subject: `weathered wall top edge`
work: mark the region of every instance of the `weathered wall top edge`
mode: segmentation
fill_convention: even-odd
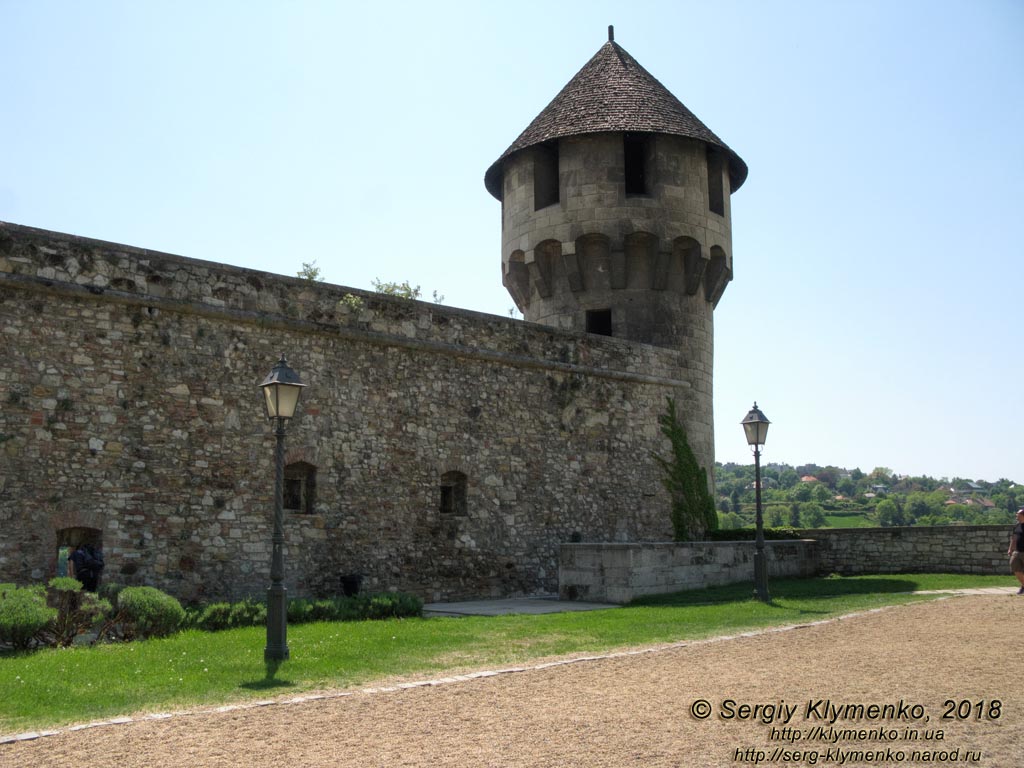
[[[26,239],[65,242],[102,250],[148,258],[164,259],[207,268],[229,270],[298,282],[302,282],[302,278],[295,278],[239,266],[178,255],[131,245],[23,225],[11,222],[0,221],[0,230],[5,230],[9,233]]]
[[[561,543],[560,548],[569,549],[592,550],[596,549],[607,550],[634,550],[667,549],[691,546],[708,547],[732,547],[738,544],[747,544],[754,546],[754,540],[741,539],[724,541],[697,540],[693,541],[648,541],[626,542],[583,542]],[[773,539],[764,541],[766,546],[800,543],[812,543],[816,541],[813,537],[803,537],[788,539]]]
[[[326,282],[313,281],[303,278],[254,269],[224,262],[209,261],[115,242],[33,227],[0,220],[0,233],[6,231],[14,237],[42,242],[65,242],[104,251],[110,254],[136,256],[143,259],[154,259],[189,266],[199,267],[227,275],[253,276],[280,284],[327,293],[350,293],[355,296],[406,307],[411,305],[427,309],[433,313],[454,317],[484,320],[512,327],[525,327],[546,335],[609,345],[631,346],[637,343],[612,337],[593,338],[589,335],[506,317],[492,313],[391,296],[373,290]]]
[[[525,345],[517,357],[557,357],[562,354],[554,348],[565,344],[598,356],[592,362],[615,377],[615,371],[629,371],[653,382],[683,384],[668,372],[685,366],[679,352],[620,339],[570,331],[486,313],[384,295],[376,292],[218,263],[0,221],[0,269],[7,287],[61,292],[99,300],[145,302],[182,311],[246,316],[273,325],[275,316],[290,326],[302,325],[305,315],[321,317],[347,293],[360,298],[375,310],[373,320],[363,324],[398,336],[406,332],[401,324],[419,319],[415,335],[422,340],[446,337],[439,325],[456,323],[464,327],[465,338],[460,337],[457,347],[486,349],[496,344],[495,351],[510,352],[521,344]],[[177,269],[202,273],[203,293],[175,289],[175,293],[154,293],[144,280],[116,289],[107,280],[103,288],[89,282],[97,268],[84,269],[73,280],[43,270],[46,258],[32,254],[29,272],[16,268],[10,271],[3,264],[5,255],[16,262],[28,252],[37,253],[27,245],[63,251],[76,246],[109,263],[128,263],[129,279],[150,265],[166,274]],[[210,291],[212,286],[225,285],[232,297],[218,300]],[[306,310],[283,312],[283,302]],[[321,319],[309,327],[325,328],[328,323]],[[236,293],[240,287],[250,291],[246,297]],[[253,278],[263,287],[250,288]]]

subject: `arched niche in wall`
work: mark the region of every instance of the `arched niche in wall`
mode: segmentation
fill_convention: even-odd
[[[467,495],[467,476],[459,471],[448,471],[442,475],[440,485],[440,497],[439,510],[441,515],[447,517],[463,517],[468,514]]]
[[[283,506],[286,511],[297,514],[312,514],[315,510],[316,486],[316,467],[306,461],[296,461],[286,465],[284,469]]]

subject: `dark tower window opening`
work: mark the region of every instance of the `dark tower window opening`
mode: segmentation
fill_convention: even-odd
[[[534,147],[534,209],[539,210],[559,202],[559,156],[557,140]]]
[[[650,195],[650,188],[648,168],[649,140],[648,135],[625,133],[624,138],[625,195]]]
[[[716,149],[708,147],[707,152],[708,198],[709,210],[713,213],[724,216],[725,212],[724,199],[724,188],[723,179],[724,165],[722,153]]]
[[[440,489],[440,514],[450,516],[467,516],[467,478],[465,474],[457,471],[450,471],[442,475]]]
[[[302,514],[310,514],[314,513],[316,478],[316,468],[308,463],[300,461],[287,465],[284,470],[283,499],[283,508],[290,512]]]
[[[611,309],[602,309],[598,310],[586,310],[586,333],[608,336],[612,336],[612,314]]]

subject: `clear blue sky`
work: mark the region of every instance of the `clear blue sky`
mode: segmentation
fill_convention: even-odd
[[[372,279],[408,281],[444,295],[449,305],[506,315],[513,303],[500,284],[500,205],[483,189],[483,172],[605,41],[609,23],[621,44],[748,162],[750,178],[733,197],[735,276],[716,312],[715,410],[718,460],[751,463],[739,423],[755,398],[773,423],[764,460],[890,468],[900,473],[1024,481],[1024,194],[1024,2],[1017,0],[746,2],[386,2],[75,2],[0,0],[0,220],[288,274],[315,259],[329,282],[369,289]]]

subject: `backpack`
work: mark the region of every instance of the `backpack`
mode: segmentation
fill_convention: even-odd
[[[102,552],[97,550],[89,544],[84,549],[85,558],[83,562],[85,572],[97,576],[99,576],[103,569],[105,564]]]

